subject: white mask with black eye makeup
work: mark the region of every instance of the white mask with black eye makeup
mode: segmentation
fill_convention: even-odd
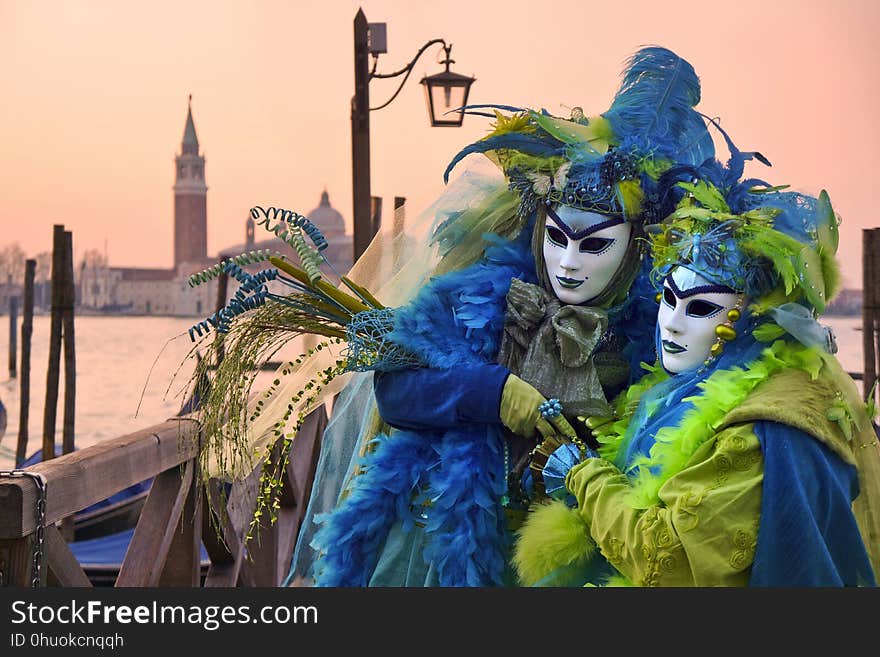
[[[658,349],[662,366],[670,373],[678,373],[698,368],[709,356],[711,347],[716,341],[715,328],[727,320],[727,312],[736,307],[742,296],[728,288],[714,284],[699,274],[684,267],[676,267],[665,280],[658,314],[659,336],[660,342]]]
[[[618,270],[625,257],[630,244],[632,226],[621,218],[614,218],[565,206],[558,206],[555,210],[548,208],[543,247],[543,255],[547,274],[555,295],[564,303],[573,305],[586,303],[602,294]]]

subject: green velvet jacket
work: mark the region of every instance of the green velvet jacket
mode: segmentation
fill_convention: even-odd
[[[828,411],[846,397],[850,408],[864,411],[855,388],[841,390],[840,377],[831,375],[826,366],[816,379],[799,369],[782,370],[758,385],[742,404],[726,414],[682,468],[667,479],[658,491],[659,502],[647,508],[634,508],[630,501],[632,482],[613,464],[602,458],[589,459],[569,470],[565,485],[578,501],[575,510],[556,502],[536,507],[518,535],[514,561],[523,584],[572,584],[571,577],[586,570],[597,549],[621,577],[592,584],[632,584],[642,586],[745,586],[749,583],[761,513],[764,464],[760,444],[754,430],[755,422],[770,421],[790,426],[823,443],[848,464],[857,465],[858,450],[877,449],[876,437],[866,415],[853,418],[848,436],[843,422],[832,420]],[[856,510],[866,545],[877,545],[876,509],[871,509],[864,484]]]

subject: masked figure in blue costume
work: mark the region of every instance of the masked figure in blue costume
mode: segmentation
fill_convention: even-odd
[[[646,48],[634,55],[624,73],[623,84],[608,112],[588,118],[577,108],[567,120],[542,112],[495,106],[494,132],[456,155],[446,174],[467,154],[483,153],[504,171],[504,190],[475,211],[449,215],[441,220],[432,238],[444,254],[432,278],[408,304],[395,308],[390,340],[418,358],[422,367],[388,368],[375,364],[373,429],[334,510],[315,519],[318,529],[308,546],[298,545],[293,569],[302,568],[304,550],[315,555],[313,577],[318,586],[495,586],[513,583],[509,567],[510,525],[530,502],[520,480],[537,436],[562,434],[576,437],[575,417],[611,414],[608,401],[640,374],[637,365],[653,347],[652,326],[653,292],[645,293],[642,250],[643,227],[675,205],[660,182],[661,173],[681,163],[698,165],[714,154],[703,118],[692,108],[699,101],[699,82],[689,64],[663,48]],[[476,261],[464,267],[449,264],[459,249],[472,249],[479,244]],[[485,216],[497,217],[491,229],[485,228]]]
[[[652,232],[653,277],[658,287],[657,362],[648,374],[615,401],[615,417],[588,420],[601,446],[596,452],[565,443],[550,454],[542,470],[546,491],[557,500],[534,507],[517,538],[514,559],[521,583],[528,585],[749,586],[874,586],[878,543],[878,448],[873,422],[853,383],[837,362],[833,335],[815,320],[837,289],[838,220],[824,191],[818,198],[736,182],[742,168],[714,165],[690,170],[679,185],[687,193],[673,214]]]

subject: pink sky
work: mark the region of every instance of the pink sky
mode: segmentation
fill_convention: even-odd
[[[235,2],[195,0],[33,2],[29,0],[0,0],[0,145],[0,246],[17,241],[29,256],[50,248],[53,223],[72,229],[77,260],[87,248],[108,249],[111,265],[168,267],[172,264],[173,160],[180,147],[189,93],[207,167],[209,254],[241,241],[249,207],[274,204],[304,213],[315,207],[325,186],[335,207],[351,222],[351,158],[349,104],[353,89],[352,21],[359,6],[371,22],[387,22],[388,53],[380,58],[379,71],[390,72],[406,64],[424,42],[440,36],[453,44],[454,71],[478,77],[469,101],[545,108],[559,115],[578,104],[589,114],[604,111],[616,90],[623,61],[642,44],[669,46],[692,63],[703,82],[702,112],[718,117],[743,150],[761,150],[775,166],[751,165],[747,173],[814,194],[825,187],[843,221],[840,253],[846,286],[861,286],[861,228],[877,226],[874,173],[880,135],[877,122],[880,4],[872,0],[695,3],[691,1],[562,2],[455,0]],[[393,196],[405,196],[414,213],[442,191],[442,171],[457,149],[484,135],[490,121],[469,116],[461,129],[429,128],[420,77],[439,71],[434,48],[422,56],[405,88],[390,106],[371,115],[373,192],[390,208]],[[387,100],[397,83],[376,80],[370,85],[373,106]]]

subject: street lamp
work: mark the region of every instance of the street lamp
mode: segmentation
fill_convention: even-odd
[[[377,73],[378,55],[385,52],[385,23],[369,24],[361,8],[354,19],[355,91],[351,104],[354,249],[354,261],[358,260],[379,227],[373,219],[370,179],[370,149],[369,112],[384,108],[397,97],[421,55],[432,45],[441,44],[445,52],[445,71],[431,76],[425,76],[421,81],[425,88],[431,125],[458,127],[462,124],[464,112],[455,110],[465,106],[473,78],[452,72],[449,65],[455,62],[450,57],[451,47],[442,39],[433,39],[424,44],[409,63],[399,70],[392,73]],[[387,79],[395,77],[404,76],[396,91],[385,103],[376,107],[369,107],[369,82],[374,78]],[[368,55],[372,55],[374,59],[371,70],[368,63]]]
[[[449,65],[455,62],[450,58],[451,46],[444,43],[445,59],[441,64],[445,64],[445,71],[429,76],[422,77],[421,83],[425,88],[427,102],[432,126],[437,127],[445,126],[461,127],[465,112],[453,110],[466,106],[470,88],[475,78],[459,74],[451,71]],[[450,113],[452,117],[446,118]]]

